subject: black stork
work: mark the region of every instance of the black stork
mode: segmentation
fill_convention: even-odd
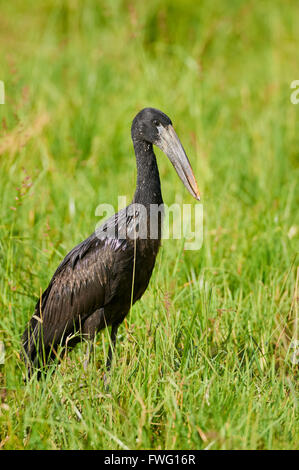
[[[59,265],[48,286],[37,303],[35,311],[24,332],[22,339],[22,354],[30,377],[35,367],[45,363],[45,359],[51,356],[59,344],[65,345],[74,334],[79,331],[79,336],[92,341],[96,333],[107,326],[111,326],[111,339],[106,367],[110,368],[118,328],[135,302],[141,298],[149,283],[161,241],[161,229],[162,219],[160,209],[163,203],[159,175],[153,144],[162,150],[170,160],[182,182],[195,199],[200,199],[196,181],[190,163],[168,116],[155,108],[145,108],[138,113],[132,122],[131,133],[137,162],[137,183],[133,201],[129,206],[115,214],[89,237],[70,251]],[[151,209],[159,208],[158,212]]]

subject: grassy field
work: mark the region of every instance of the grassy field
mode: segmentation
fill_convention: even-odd
[[[297,1],[200,1],[174,0],[143,2],[135,0],[73,1],[46,0],[42,2],[0,1],[0,79],[5,83],[6,101],[0,108],[0,337],[5,346],[5,363],[0,366],[0,449],[298,449],[298,367],[292,342],[298,340],[298,207],[299,105],[291,104],[291,81],[298,79],[298,33],[299,11]],[[181,240],[164,240],[149,288],[141,301],[134,306],[125,324],[120,327],[109,392],[105,390],[102,379],[109,343],[107,330],[98,334],[95,351],[87,373],[82,369],[86,344],[78,345],[56,369],[51,368],[46,378],[23,385],[24,366],[20,358],[20,336],[38,298],[66,253],[94,230],[99,218],[94,214],[99,203],[117,204],[117,195],[133,196],[136,170],[129,125],[137,111],[146,106],[158,107],[170,116],[191,161],[201,190],[204,215],[204,243],[199,251],[184,251]],[[164,202],[194,203],[163,154],[157,151]]]

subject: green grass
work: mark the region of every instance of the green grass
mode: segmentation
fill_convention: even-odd
[[[298,264],[298,169],[299,143],[298,120],[299,106],[290,103],[290,83],[297,78],[299,8],[296,1],[195,1],[177,0],[141,2],[131,0],[14,2],[0,1],[0,79],[6,83],[6,104],[0,106],[0,336],[6,347],[5,365],[0,366],[0,447],[6,449],[206,449],[298,449],[298,365],[292,364],[292,341],[297,340]],[[129,126],[136,112],[147,105],[160,108],[171,117],[194,168],[202,195],[204,211],[204,242],[200,251],[182,251],[182,241],[170,240],[163,243],[148,291],[128,316],[128,329],[120,327],[109,392],[105,391],[102,379],[109,341],[107,332],[98,333],[94,355],[86,374],[83,369],[84,345],[80,345],[42,380],[23,385],[24,367],[19,355],[20,337],[37,299],[65,254],[93,231],[98,220],[94,213],[99,203],[117,204],[117,195],[133,196],[136,171]],[[157,151],[165,203],[181,202],[194,203],[165,157]]]

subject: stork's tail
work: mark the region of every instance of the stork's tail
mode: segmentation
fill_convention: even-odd
[[[28,376],[30,378],[33,372],[34,367],[37,365],[37,361],[39,356],[42,351],[41,343],[42,335],[41,321],[37,319],[34,315],[29,322],[22,336],[22,345],[21,354],[27,368]]]

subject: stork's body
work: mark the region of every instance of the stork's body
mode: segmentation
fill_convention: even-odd
[[[77,246],[69,253],[58,267],[51,280],[49,285],[36,305],[35,311],[22,337],[24,357],[30,375],[37,357],[44,351],[48,354],[59,344],[63,344],[77,330],[86,338],[93,339],[96,332],[111,324],[111,339],[114,347],[117,329],[129,311],[132,304],[141,298],[149,283],[160,244],[162,219],[161,214],[162,197],[159,174],[152,143],[158,145],[169,157],[185,185],[195,198],[199,199],[197,187],[188,159],[172,127],[170,119],[160,111],[147,107],[135,117],[132,126],[132,135],[137,165],[137,182],[135,194],[131,204],[113,216],[88,238]],[[112,350],[110,345],[107,365],[110,366]],[[152,208],[157,208],[152,214]]]

